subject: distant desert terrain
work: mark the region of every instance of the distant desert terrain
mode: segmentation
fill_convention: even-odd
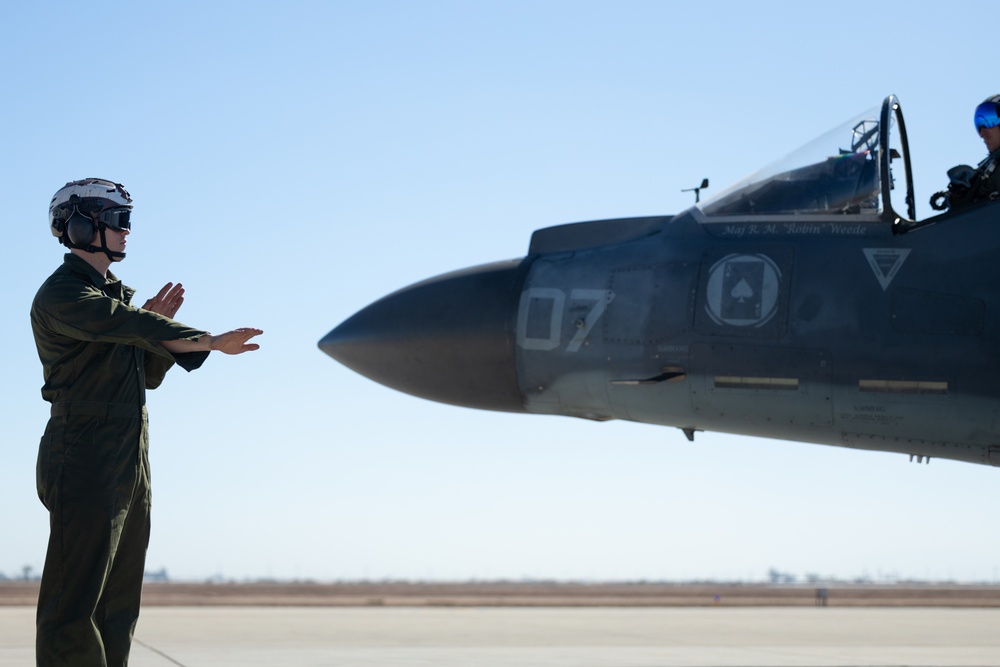
[[[377,606],[438,607],[689,607],[812,606],[817,604],[817,587],[801,585],[629,583],[532,583],[510,582],[435,583],[377,582],[340,583],[147,583],[144,588],[143,606],[298,606],[365,607]],[[927,584],[859,585],[826,585],[828,607],[1000,607],[1000,586]],[[39,591],[37,582],[6,582],[0,582],[0,606],[34,605]]]

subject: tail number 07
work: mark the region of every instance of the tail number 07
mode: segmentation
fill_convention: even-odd
[[[612,290],[584,289],[572,289],[568,295],[565,291],[555,288],[531,287],[521,294],[517,320],[517,345],[526,350],[550,351],[560,347],[563,341],[563,325],[568,313],[572,319],[572,334],[566,347],[567,352],[578,352],[593,328],[605,312],[614,297]]]

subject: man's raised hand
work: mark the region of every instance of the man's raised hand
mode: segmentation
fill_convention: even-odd
[[[156,296],[150,299],[143,305],[143,309],[160,314],[173,319],[179,308],[183,302],[184,289],[181,283],[175,284],[168,282],[158,293]]]

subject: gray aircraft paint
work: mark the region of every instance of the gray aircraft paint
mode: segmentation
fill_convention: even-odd
[[[320,341],[323,351],[363,375],[404,392],[447,403],[485,409],[571,416],[597,420],[620,419],[678,427],[691,439],[697,431],[716,431],[990,464],[1000,466],[1000,387],[1000,264],[995,258],[1000,241],[1000,204],[988,203],[918,222],[894,210],[891,189],[900,188],[913,200],[905,133],[898,104],[892,96],[883,104],[879,124],[866,117],[853,127],[866,130],[850,148],[804,168],[773,174],[678,215],[578,223],[536,231],[525,258],[467,269],[429,279],[388,296],[349,318]],[[808,202],[808,215],[778,210],[787,201]],[[894,125],[903,149],[885,151]]]

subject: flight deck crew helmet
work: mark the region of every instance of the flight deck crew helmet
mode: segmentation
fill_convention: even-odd
[[[974,120],[976,132],[979,133],[982,129],[995,127],[1000,125],[1000,95],[995,95],[988,98],[978,105],[974,113]]]
[[[125,254],[106,250],[105,230],[109,227],[117,231],[130,230],[130,215],[132,207],[132,198],[121,184],[99,178],[89,178],[68,183],[57,191],[50,202],[49,213],[50,232],[65,246],[95,252],[105,252],[112,260],[122,258]],[[101,246],[92,245],[98,232],[101,239]]]

